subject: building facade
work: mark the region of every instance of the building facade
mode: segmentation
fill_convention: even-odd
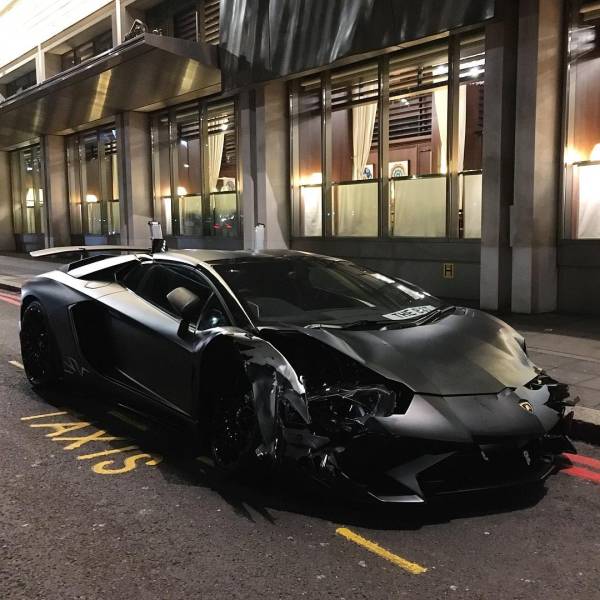
[[[264,224],[264,244],[340,256],[412,281],[441,296],[474,302],[489,310],[600,312],[600,113],[600,2],[573,0],[336,0],[66,0],[40,8],[34,0],[0,2],[0,226],[0,250],[25,251],[50,245],[148,243],[147,221],[159,219],[171,247],[251,248],[260,243],[255,226]]]

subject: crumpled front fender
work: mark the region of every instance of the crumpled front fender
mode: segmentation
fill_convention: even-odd
[[[209,338],[211,342],[217,338],[224,338],[229,340],[241,357],[247,377],[252,387],[254,404],[265,451],[274,456],[276,452],[280,406],[282,402],[287,402],[307,424],[310,420],[307,405],[305,388],[287,359],[269,342],[259,337],[240,329],[229,327],[215,329],[215,334]]]

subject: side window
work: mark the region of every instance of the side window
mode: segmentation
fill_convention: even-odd
[[[117,274],[117,280],[124,286],[132,291],[137,293],[143,281],[148,275],[154,263],[151,262],[140,263],[134,262],[127,266]]]
[[[201,330],[229,324],[226,313],[218,297],[205,279],[191,267],[153,263],[138,264],[122,276],[121,283],[138,295],[166,312],[175,316],[173,309],[167,299],[167,295],[173,290],[179,287],[184,287],[200,298],[197,315],[192,319],[192,323],[197,323],[197,329]]]

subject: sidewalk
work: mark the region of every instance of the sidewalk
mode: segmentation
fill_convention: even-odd
[[[593,437],[596,442],[600,443],[600,317],[572,316],[551,313],[542,315],[527,315],[505,314],[499,316],[509,323],[525,336],[529,355],[535,363],[546,370],[549,375],[562,382],[570,385],[572,397],[579,396],[581,400],[575,409],[575,420],[584,425],[582,434],[587,438]],[[57,268],[60,264],[32,258],[26,255],[10,254],[1,254],[0,259],[0,288],[19,291],[23,283],[35,275]],[[582,427],[576,423],[574,434],[578,435]]]
[[[59,267],[60,264],[32,258],[25,254],[2,254],[0,257],[0,289],[6,289],[16,291],[20,291],[21,286],[29,279],[37,275]]]

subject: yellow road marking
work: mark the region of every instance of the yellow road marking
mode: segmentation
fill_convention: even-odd
[[[18,361],[14,360],[10,360],[12,361],[8,361],[11,365],[16,367],[20,369],[24,369],[24,368],[23,364]]]
[[[134,450],[140,448],[136,445],[126,446],[127,447],[105,450],[90,454],[76,456],[77,460],[84,460],[91,459],[112,454]]]
[[[24,417],[20,418],[21,421],[25,421],[37,419],[41,418],[57,416],[69,414],[65,411],[61,411],[59,412],[49,413]]]
[[[369,540],[357,534],[346,528],[343,527],[335,529],[337,534],[361,546],[371,552],[393,563],[407,571],[413,574],[421,574],[427,571],[425,567],[407,560],[383,548],[376,543]]]

